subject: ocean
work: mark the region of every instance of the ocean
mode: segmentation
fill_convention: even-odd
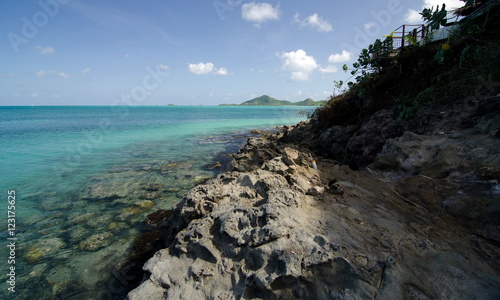
[[[133,240],[141,231],[142,223],[146,216],[160,209],[173,208],[186,192],[197,184],[215,176],[229,160],[229,154],[236,152],[255,129],[263,130],[296,123],[307,118],[299,112],[314,110],[309,107],[156,106],[152,107],[83,107],[65,106],[61,107],[0,107],[1,191],[0,204],[1,228],[0,273],[0,294],[10,299],[59,299],[100,299],[122,294],[126,286],[109,285],[110,280],[129,253]]]

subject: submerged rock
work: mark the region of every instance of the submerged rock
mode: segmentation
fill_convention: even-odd
[[[118,184],[105,184],[99,183],[97,184],[92,184],[85,187],[82,194],[84,199],[97,200],[111,200],[126,197],[128,194],[126,190],[122,185]]]
[[[102,248],[111,243],[110,239],[111,240],[113,236],[112,233],[108,232],[103,232],[105,233],[101,233],[95,234],[91,236],[79,243],[78,248],[79,249],[85,251],[95,251]]]
[[[147,216],[143,223],[146,227],[150,228],[154,228],[154,229],[163,227],[164,226],[166,221],[170,218],[173,212],[172,210],[164,210],[162,209],[148,215]]]
[[[27,262],[32,263],[37,263],[44,256],[49,255],[53,255],[57,251],[62,248],[66,247],[66,245],[61,238],[48,238],[39,240],[33,244],[28,246],[27,250],[23,257]]]

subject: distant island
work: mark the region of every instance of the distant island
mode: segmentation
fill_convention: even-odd
[[[302,101],[296,102],[292,102],[285,100],[279,100],[274,98],[267,95],[262,95],[262,96],[246,101],[240,104],[220,104],[220,106],[319,106],[323,105],[328,101],[315,101],[310,98],[308,98]]]

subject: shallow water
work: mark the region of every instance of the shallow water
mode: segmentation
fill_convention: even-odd
[[[15,230],[10,237],[6,218],[2,222],[1,241],[7,245],[15,238],[15,263],[8,263],[9,249],[1,246],[2,274],[9,274],[9,267],[15,267],[15,299],[32,299],[34,294],[39,299],[97,299],[119,294],[121,287],[107,285],[112,272],[123,262],[145,216],[159,209],[168,209],[175,205],[189,189],[198,183],[216,175],[217,171],[206,167],[227,158],[225,154],[235,152],[245,141],[251,129],[264,129],[287,124],[293,124],[303,119],[298,114],[304,107],[0,107],[0,138],[2,175],[0,182],[4,203],[0,205],[0,212],[7,217],[8,203],[8,191],[16,191]],[[0,284],[1,294],[7,295],[9,284],[5,283],[9,276]]]

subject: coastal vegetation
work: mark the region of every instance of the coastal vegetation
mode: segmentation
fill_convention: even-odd
[[[317,106],[324,105],[327,101],[315,101],[310,98],[304,99],[306,100],[296,102],[292,102],[285,100],[279,100],[275,98],[271,97],[267,95],[263,95],[247,101],[240,104],[222,104],[219,106]]]

